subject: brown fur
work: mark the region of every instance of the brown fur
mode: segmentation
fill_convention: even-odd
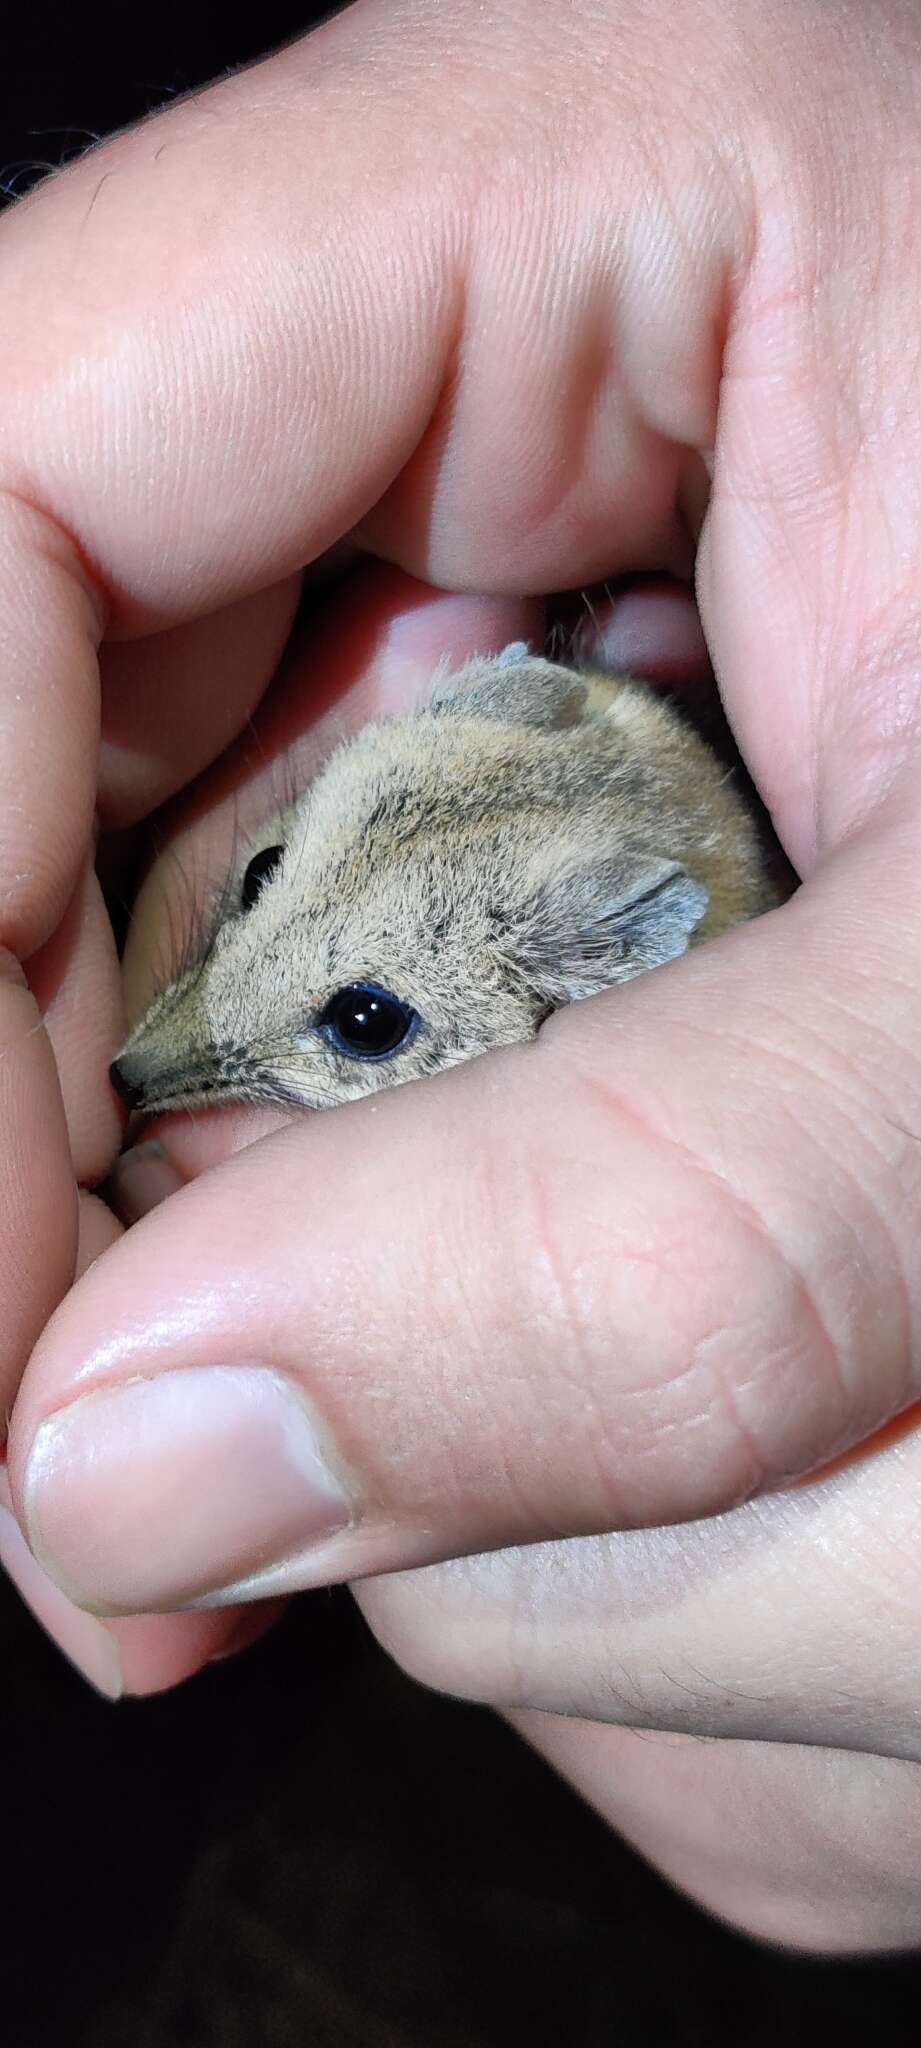
[[[547,1011],[612,987],[759,912],[776,900],[750,813],[725,769],[671,707],[642,683],[558,667],[516,646],[437,681],[429,705],[412,715],[369,725],[332,755],[305,795],[243,854],[239,876],[259,846],[283,843],[285,854],[251,908],[226,914],[201,962],[158,998],[132,1034],[118,1063],[118,1075],[148,1111],[215,1100],[266,1098],[325,1108],[533,1036]],[[351,1059],[332,1049],[316,1023],[334,990],[364,980],[394,993],[419,1013],[412,1042],[379,1062]]]

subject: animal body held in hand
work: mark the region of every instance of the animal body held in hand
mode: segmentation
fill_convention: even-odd
[[[518,645],[436,680],[429,703],[410,715],[368,725],[334,752],[310,787],[247,850],[202,957],[156,999],[112,1068],[113,1081],[130,1105],[150,1112],[237,1099],[327,1108],[533,1036],[552,1009],[612,988],[769,907],[777,900],[751,813],[724,766],[671,706],[644,684],[548,663]]]

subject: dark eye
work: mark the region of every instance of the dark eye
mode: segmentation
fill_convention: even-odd
[[[284,853],[284,845],[276,845],[264,849],[255,855],[248,865],[243,878],[241,893],[241,905],[244,910],[251,908],[256,901],[264,884],[278,865]]]
[[[394,995],[372,984],[358,983],[343,988],[332,996],[317,1021],[331,1046],[340,1053],[355,1059],[382,1059],[394,1053],[408,1042],[419,1021],[417,1012]]]

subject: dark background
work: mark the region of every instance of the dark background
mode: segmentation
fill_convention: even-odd
[[[9,1590],[0,1588],[4,1678],[0,1702],[4,1786],[0,1915],[0,2038],[16,2048],[363,2048],[558,2048],[809,2048],[828,2031],[845,2048],[874,2037],[891,2045],[916,2041],[921,1972],[915,1962],[835,1964],[788,1958],[726,1933],[669,1890],[489,1715],[432,1697],[399,1676],[376,1650],[345,1593],[303,1598],[266,1644],[163,1699],[111,1707],[96,1700],[45,1642]],[[242,27],[227,9],[189,2],[177,8],[45,11],[4,30],[0,58],[0,181],[12,195],[87,142],[288,38],[327,9],[263,4]]]
[[[57,165],[93,140],[133,121],[195,87],[290,41],[305,27],[339,10],[333,4],[292,6],[289,0],[262,0],[249,11],[195,0],[163,6],[99,5],[91,9],[52,0],[50,8],[35,7],[31,25],[24,10],[7,6],[0,16],[0,181],[7,196],[22,193],[48,168]]]

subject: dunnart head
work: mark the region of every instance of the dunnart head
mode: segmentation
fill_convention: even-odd
[[[754,914],[772,901],[753,822],[721,764],[665,703],[644,685],[550,665],[517,645],[436,682],[430,704],[409,716],[372,724],[334,752],[311,787],[246,853],[203,957],[152,1003],[112,1068],[112,1080],[130,1107],[150,1112],[237,1098],[327,1108],[532,1036],[550,1010],[608,989],[681,954],[687,946]]]

